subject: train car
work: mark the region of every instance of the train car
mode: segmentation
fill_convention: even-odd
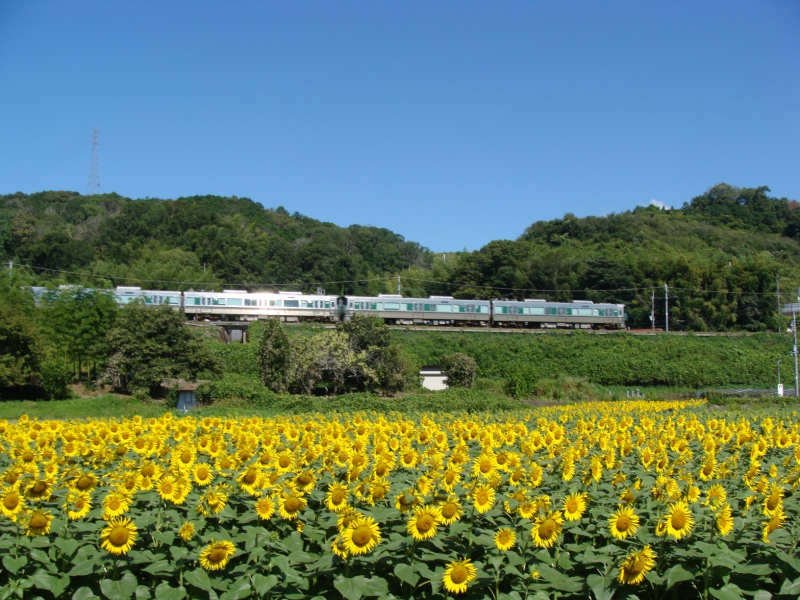
[[[223,290],[222,292],[202,291],[188,291],[183,293],[183,305],[185,313],[194,319],[255,320],[262,318],[278,318],[286,322],[307,321],[335,321],[336,296],[312,294],[291,291],[269,292],[248,292],[241,290]]]
[[[117,286],[113,291],[113,296],[118,305],[125,305],[134,302],[141,301],[148,305],[167,305],[178,309],[182,305],[181,292],[177,291],[144,290],[136,286]]]
[[[460,324],[475,325],[489,325],[491,313],[491,302],[486,300],[467,300],[455,299],[450,296],[431,296],[427,298],[414,298],[393,294],[382,294],[376,297],[360,296],[346,296],[345,318],[350,318],[354,315],[367,315],[382,318],[387,324],[412,325],[456,325]]]
[[[615,329],[625,328],[624,304],[596,303],[584,300],[576,300],[572,302],[553,302],[541,299],[527,299],[522,301],[506,300],[493,300],[492,322],[497,326],[552,327],[591,328],[595,327]]]

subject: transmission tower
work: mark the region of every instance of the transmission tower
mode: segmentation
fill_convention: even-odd
[[[99,194],[101,189],[98,162],[99,132],[97,128],[92,129],[91,146],[91,157],[89,177],[88,179],[86,195]]]

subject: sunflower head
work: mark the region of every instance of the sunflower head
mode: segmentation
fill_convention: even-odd
[[[443,587],[449,592],[453,594],[461,594],[466,592],[470,583],[477,578],[477,570],[473,563],[468,559],[450,562],[445,569],[442,579]]]
[[[100,536],[101,542],[101,547],[110,553],[116,555],[123,555],[128,553],[133,546],[137,538],[138,532],[137,527],[130,518],[122,517],[113,517],[108,522],[106,526],[101,532]]]
[[[199,561],[202,568],[208,571],[215,571],[224,569],[233,555],[235,554],[236,549],[234,544],[230,541],[226,540],[216,541],[213,540],[201,550],[199,557]]]

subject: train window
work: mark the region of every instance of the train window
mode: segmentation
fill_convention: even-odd
[[[287,299],[283,301],[283,306],[289,308],[298,308],[299,306],[299,301],[297,300],[291,300]]]
[[[241,306],[243,305],[242,300],[241,298],[229,298],[227,301],[227,305],[230,306]]]
[[[432,309],[430,304],[424,304],[424,311],[431,311]]]
[[[384,310],[390,310],[394,311],[396,310],[400,310],[400,305],[399,303],[389,302],[384,302],[382,305]]]

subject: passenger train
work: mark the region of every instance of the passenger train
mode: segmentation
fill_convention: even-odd
[[[602,303],[580,300],[569,302],[554,302],[541,299],[511,300],[491,300],[457,299],[450,296],[431,296],[427,298],[415,298],[392,294],[372,296],[309,294],[291,291],[267,292],[249,292],[237,290],[211,291],[167,291],[145,290],[138,287],[118,287],[112,292],[116,301],[123,305],[137,300],[149,305],[167,305],[184,311],[188,318],[199,320],[254,320],[275,317],[287,322],[310,321],[334,322],[351,319],[355,315],[368,315],[382,318],[387,324],[408,325],[464,325],[471,326],[606,329],[625,329],[625,308],[623,304]]]

